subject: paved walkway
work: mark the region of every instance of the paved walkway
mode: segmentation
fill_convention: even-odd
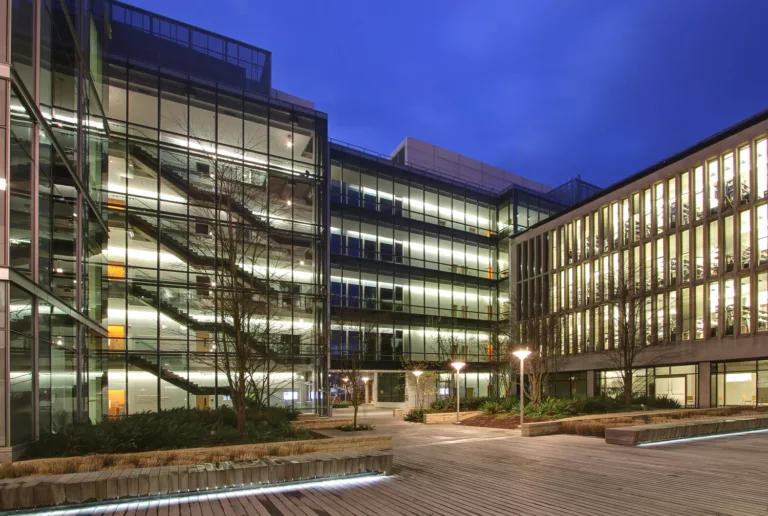
[[[516,431],[441,425],[408,424],[372,410],[363,417],[377,424],[376,433],[392,433],[395,452],[395,473],[392,477],[295,488],[282,488],[254,494],[208,495],[197,501],[175,502],[157,507],[114,506],[96,514],[135,515],[309,515],[332,516],[365,515],[497,515],[762,515],[768,515],[768,434],[755,434],[641,448],[629,448],[606,444],[601,439],[562,435],[522,439]]]

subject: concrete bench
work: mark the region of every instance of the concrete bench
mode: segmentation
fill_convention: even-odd
[[[5,510],[28,509],[73,504],[221,489],[266,485],[305,480],[332,478],[363,474],[392,474],[393,456],[391,452],[366,451],[362,452],[347,452],[208,464],[159,467],[19,478],[0,480],[0,509]]]
[[[759,415],[755,416],[742,416],[681,421],[657,424],[641,425],[605,429],[605,439],[606,443],[630,446],[634,446],[639,444],[657,442],[696,437],[725,434],[744,431],[768,429],[768,415]]]

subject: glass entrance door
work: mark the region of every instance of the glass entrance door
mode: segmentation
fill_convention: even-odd
[[[684,376],[660,376],[655,378],[655,388],[656,396],[664,396],[668,398],[677,400],[683,408],[686,406],[686,377]]]

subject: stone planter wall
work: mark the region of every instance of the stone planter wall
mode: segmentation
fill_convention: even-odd
[[[445,413],[440,413],[424,414],[425,424],[450,424],[456,422],[456,412],[449,412]],[[471,411],[467,412],[460,412],[459,420],[461,421],[481,414],[481,411]]]
[[[706,419],[616,428],[605,429],[605,441],[610,444],[633,446],[645,443],[657,442],[696,437],[754,430],[768,429],[768,415],[760,415],[756,416],[741,416],[724,419]]]
[[[369,473],[392,474],[392,452],[370,452],[325,454],[209,464],[160,467],[20,478],[0,481],[0,507],[4,510],[26,509],[140,497],[164,495],[219,489],[266,485],[303,480],[330,478]]]
[[[560,434],[562,430],[561,422],[565,422],[614,419],[636,418],[642,421],[647,421],[652,416],[661,416],[674,414],[683,417],[722,417],[731,413],[737,413],[741,411],[753,409],[753,407],[722,407],[720,408],[659,410],[602,414],[597,414],[560,419],[556,421],[529,423],[524,423],[521,430],[522,436],[529,437]]]

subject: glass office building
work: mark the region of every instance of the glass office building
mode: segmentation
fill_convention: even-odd
[[[439,375],[438,393],[452,392],[454,383],[447,369],[448,360],[459,359],[470,365],[462,374],[461,390],[464,397],[485,396],[500,391],[496,365],[500,362],[499,326],[507,318],[509,257],[508,236],[567,207],[516,184],[500,193],[469,182],[462,182],[339,142],[331,142],[331,327],[330,340],[331,370],[336,370],[345,354],[362,351],[365,369],[372,374],[370,397],[378,406],[404,406],[414,378],[404,372],[410,364],[444,365],[445,372]],[[330,382],[344,386],[335,375]]]
[[[108,415],[115,417],[144,411],[184,407],[216,407],[230,403],[228,382],[221,363],[222,339],[233,337],[236,328],[215,289],[250,289],[267,282],[264,317],[269,321],[266,338],[270,352],[257,373],[265,378],[264,402],[313,411],[319,406],[325,369],[325,302],[320,293],[326,262],[323,230],[327,143],[325,114],[263,95],[269,92],[270,54],[263,50],[117,3],[109,10],[113,39],[104,67],[109,128],[108,177],[104,198],[108,214],[109,237],[104,253],[107,263],[108,293],[107,329]],[[237,262],[237,282],[221,281],[231,263]],[[231,229],[235,246],[227,238]]]
[[[611,278],[621,274],[642,290],[639,321],[649,350],[675,348],[674,356],[640,365],[638,391],[675,396],[689,406],[765,403],[768,314],[768,113],[755,117],[603,192],[576,177],[554,190],[516,175],[497,190],[407,163],[404,151],[388,157],[329,140],[327,116],[308,102],[272,89],[271,52],[117,2],[94,0],[4,0],[2,81],[2,140],[0,270],[0,414],[0,459],[9,459],[42,432],[54,432],[72,422],[171,408],[224,406],[232,402],[222,367],[223,345],[235,330],[231,318],[219,304],[220,294],[260,285],[268,356],[257,373],[265,403],[325,414],[344,350],[361,350],[372,378],[370,399],[382,406],[408,405],[407,364],[462,358],[470,365],[462,373],[462,397],[501,393],[498,371],[508,320],[559,317],[553,338],[567,365],[552,377],[552,394],[567,396],[615,390],[616,373],[599,358],[616,343],[610,312]],[[439,376],[438,393],[450,394],[454,382],[447,370]]]
[[[565,359],[565,371],[583,371],[583,391],[610,393],[617,385],[617,372],[611,371],[600,353],[616,348],[619,340],[615,292],[618,285],[627,285],[633,293],[633,322],[645,349],[639,358],[635,386],[637,392],[674,397],[685,406],[713,406],[766,403],[764,363],[768,334],[768,113],[762,113],[616,185],[599,196],[521,234],[511,243],[512,277],[510,294],[516,300],[515,315],[519,320],[557,318],[551,340]]]

